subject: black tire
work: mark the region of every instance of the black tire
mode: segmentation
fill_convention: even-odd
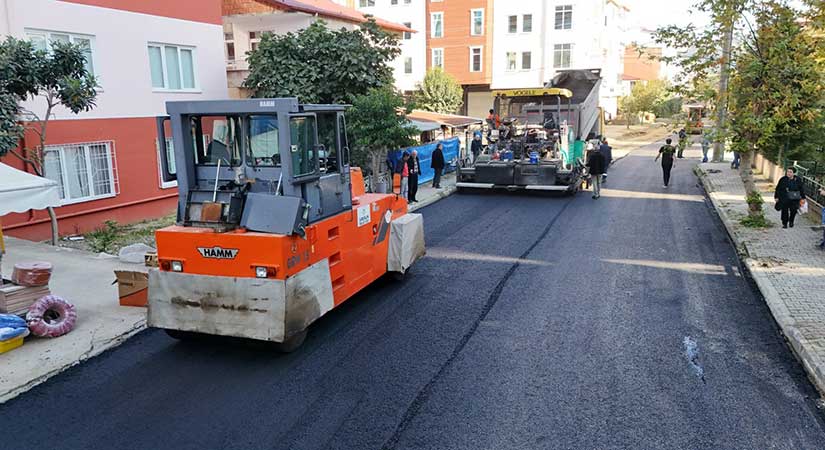
[[[307,336],[309,330],[306,329],[294,334],[288,338],[283,342],[275,344],[275,348],[277,352],[284,353],[291,353],[295,351],[301,347]]]
[[[394,281],[399,282],[403,282],[405,279],[406,273],[404,272],[396,272],[392,271],[394,272],[389,272],[390,276]]]

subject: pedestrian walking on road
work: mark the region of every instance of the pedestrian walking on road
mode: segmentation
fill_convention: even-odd
[[[668,138],[666,140],[666,144],[660,148],[657,156],[654,161],[657,161],[661,156],[662,160],[663,182],[664,182],[663,187],[666,188],[669,186],[671,171],[675,165],[674,156],[676,150],[672,145],[672,139]]]
[[[688,144],[688,136],[685,129],[683,127],[678,134],[679,139],[678,146],[678,151],[677,158],[684,158],[683,153],[686,148],[687,148]]]
[[[593,188],[593,193],[592,198],[596,199],[600,198],[600,190],[602,179],[607,166],[605,157],[601,150],[601,147],[596,147],[591,153],[587,161],[587,165],[591,183]]]
[[[474,137],[471,143],[471,152],[473,156],[473,163],[475,163],[478,157],[482,151],[482,142],[481,138],[482,136],[480,131],[476,131],[474,134]]]
[[[795,176],[797,170],[793,167],[786,170],[786,175],[781,178],[778,183],[775,190],[774,197],[781,212],[781,220],[784,228],[794,227],[794,221],[800,206],[800,201],[806,198],[801,179]]]
[[[612,147],[608,143],[607,138],[603,138],[601,143],[599,147],[599,150],[603,156],[604,160],[604,170],[601,179],[602,183],[606,183],[608,171],[610,166],[612,162]]]
[[[409,171],[408,162],[410,155],[408,152],[403,152],[402,159],[397,162],[393,172],[400,175],[400,195],[404,198],[408,198],[409,188]]]
[[[702,151],[703,157],[702,162],[707,164],[708,160],[708,156],[710,145],[710,141],[709,137],[706,132],[703,136],[702,144]]]
[[[443,143],[438,143],[435,149],[432,154],[431,159],[431,167],[434,171],[433,188],[440,189],[440,182],[443,170],[445,166],[445,161],[443,153]]]
[[[418,190],[418,179],[421,172],[420,167],[420,162],[417,151],[413,150],[410,155],[407,164],[409,172],[409,186],[408,203],[417,203],[416,195]]]

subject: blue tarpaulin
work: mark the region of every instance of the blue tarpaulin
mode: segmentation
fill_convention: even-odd
[[[459,155],[460,142],[458,137],[454,137],[443,141],[435,141],[427,144],[390,151],[388,154],[387,161],[392,163],[393,167],[401,159],[404,152],[412,153],[413,150],[417,151],[420,163],[421,173],[418,180],[420,185],[433,179],[434,175],[434,170],[430,167],[432,153],[435,149],[438,143],[442,143],[445,162],[445,172],[455,171],[455,167],[450,165],[450,161],[456,160]]]

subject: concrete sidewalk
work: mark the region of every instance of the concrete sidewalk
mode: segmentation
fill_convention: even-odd
[[[117,287],[111,283],[115,280],[114,270],[146,271],[142,264],[127,264],[111,258],[102,258],[86,252],[6,237],[6,254],[3,259],[4,274],[9,275],[14,263],[26,261],[47,261],[52,263],[54,268],[50,284],[52,294],[62,297],[76,306],[78,318],[75,329],[66,335],[52,339],[28,337],[22,347],[0,355],[0,404],[24,392],[63,370],[119,344],[132,335],[145,328],[146,308],[119,306]]]
[[[765,182],[758,183],[766,202],[763,208],[773,227],[766,229],[751,229],[740,224],[740,220],[747,215],[748,207],[745,201],[745,190],[737,171],[731,170],[729,163],[708,163],[699,165],[698,172],[707,192],[736,246],[744,263],[749,270],[766,301],[774,317],[814,383],[821,392],[825,394],[825,253],[816,247],[822,238],[822,232],[814,229],[815,222],[808,217],[798,217],[794,228],[782,229],[779,213],[773,209],[773,186]]]

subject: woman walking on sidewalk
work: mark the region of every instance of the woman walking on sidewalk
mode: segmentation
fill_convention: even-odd
[[[774,197],[777,201],[777,205],[781,212],[781,220],[784,228],[794,227],[794,222],[801,200],[806,199],[801,179],[795,176],[796,169],[792,167],[786,170],[786,175],[781,178],[778,183],[775,190]]]
[[[675,164],[674,157],[676,150],[671,144],[673,139],[667,137],[666,144],[660,148],[657,156],[654,161],[657,161],[661,156],[662,160],[663,182],[663,187],[666,188],[669,186],[671,171]]]

